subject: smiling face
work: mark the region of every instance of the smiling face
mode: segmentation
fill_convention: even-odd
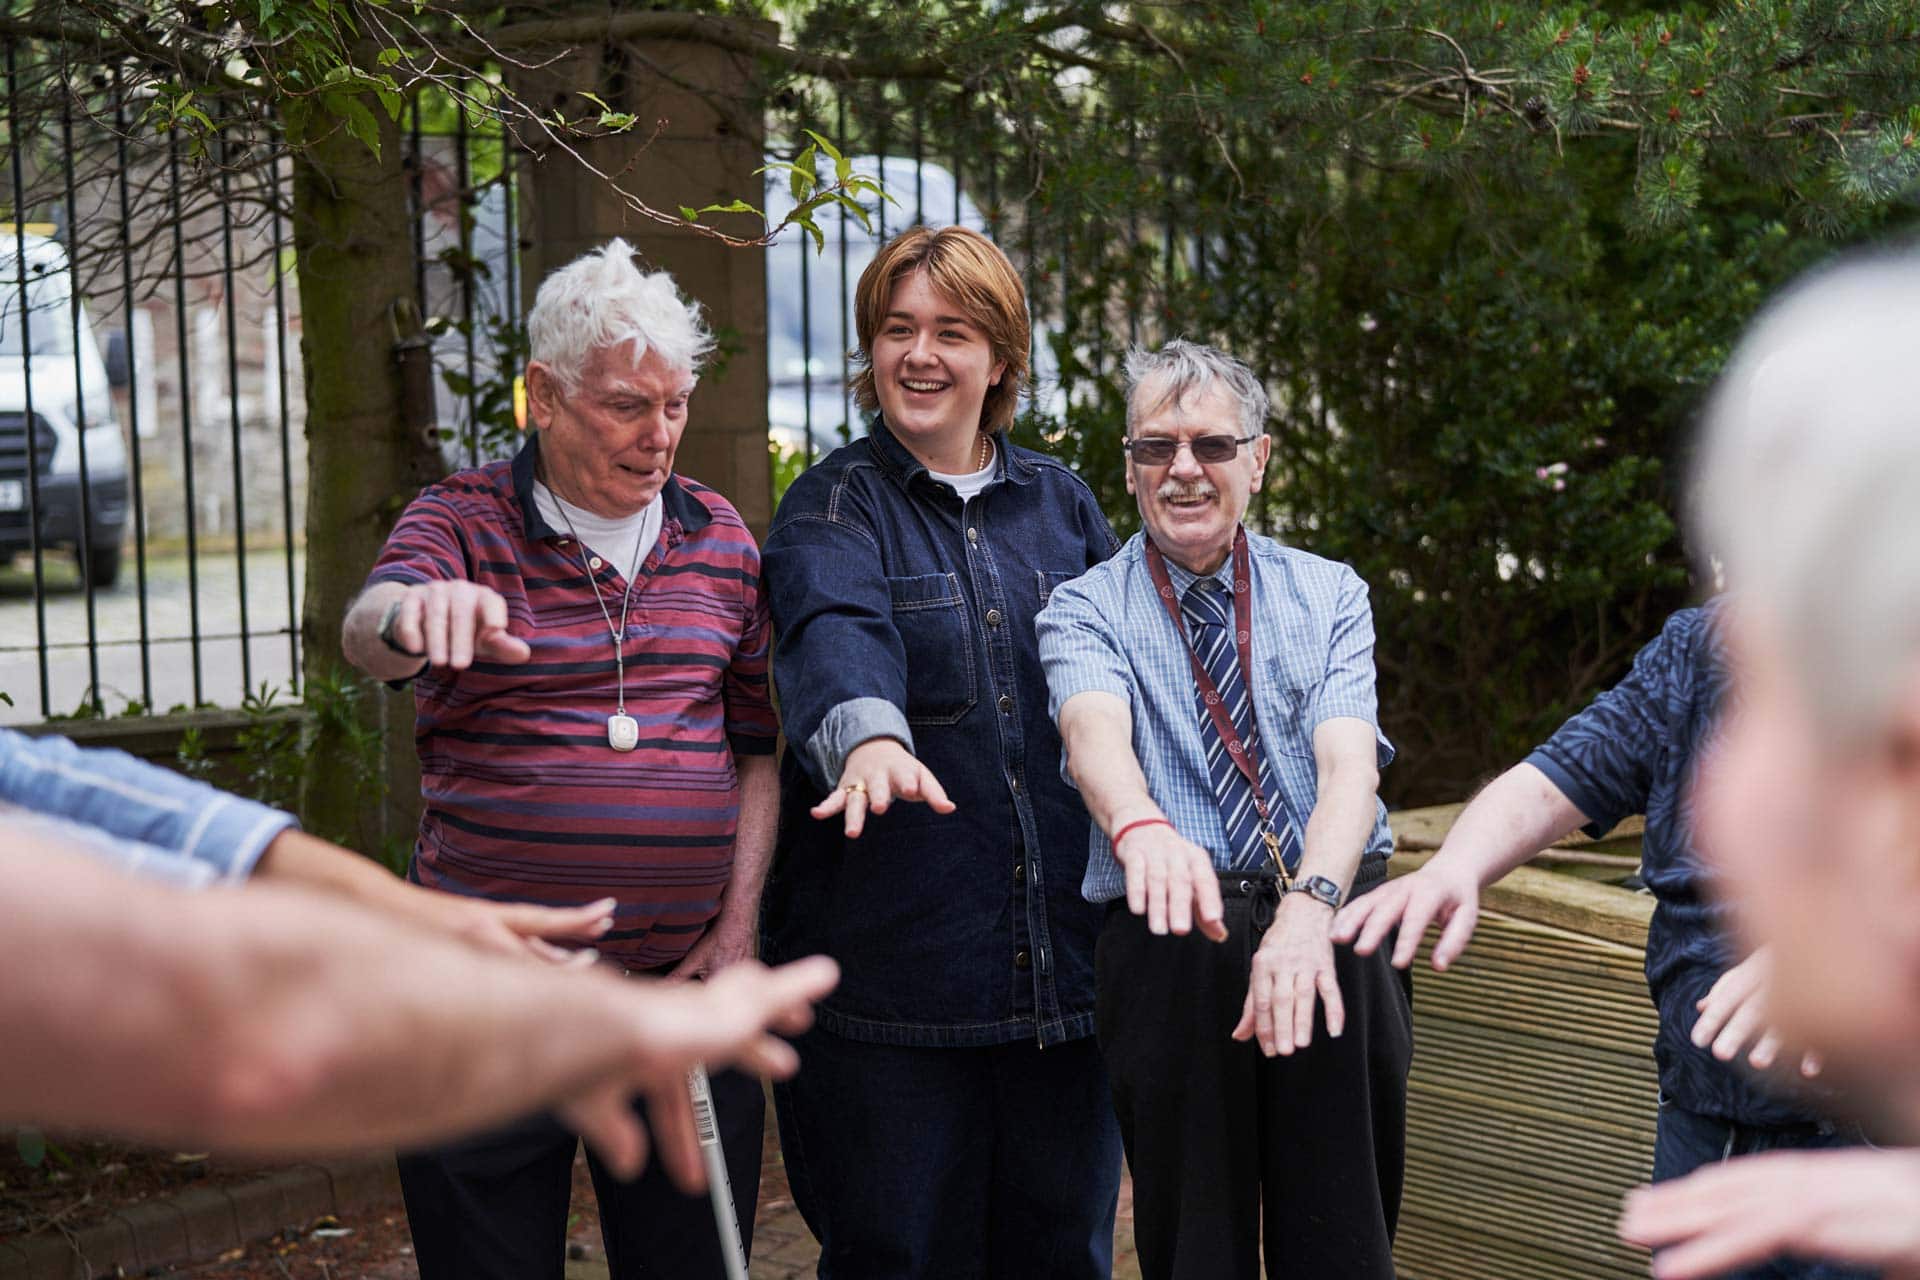
[[[638,513],[658,495],[671,473],[675,452],[686,424],[689,398],[697,380],[689,370],[672,367],[651,349],[636,366],[631,357],[631,343],[594,348],[584,362],[578,390],[568,394],[550,368],[535,360],[528,368],[527,389],[532,422],[541,431],[540,478],[560,498],[604,517],[619,518]]]
[[[956,304],[933,289],[924,270],[915,270],[895,283],[870,351],[874,391],[888,426],[920,460],[936,470],[955,472],[967,469],[987,393],[1005,375],[1006,365],[995,358],[988,340]]]
[[[1136,389],[1137,402],[1153,407],[1133,424],[1132,439],[1164,438],[1181,444],[1170,463],[1154,466],[1130,460],[1125,474],[1128,491],[1136,496],[1145,529],[1163,554],[1192,572],[1203,574],[1217,570],[1231,550],[1236,531],[1252,494],[1261,482],[1271,442],[1265,434],[1249,445],[1241,445],[1232,460],[1205,465],[1195,460],[1188,442],[1207,435],[1244,436],[1239,404],[1226,388],[1216,383],[1178,398],[1162,398],[1156,379]]]

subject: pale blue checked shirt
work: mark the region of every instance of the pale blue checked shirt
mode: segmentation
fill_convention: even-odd
[[[115,750],[84,749],[61,737],[31,737],[16,731],[0,730],[0,853],[15,842],[6,835],[35,833],[55,837],[124,871],[189,889],[247,877],[272,839],[295,823],[286,813],[229,794]]]
[[[1054,590],[1036,625],[1054,719],[1071,696],[1086,691],[1106,691],[1130,704],[1134,748],[1155,802],[1184,837],[1213,852],[1217,867],[1228,867],[1227,833],[1206,767],[1206,751],[1186,642],[1162,606],[1145,559],[1145,534],[1136,534],[1113,558]],[[1352,716],[1374,726],[1380,766],[1390,762],[1394,749],[1378,728],[1373,657],[1374,632],[1366,585],[1352,569],[1249,532],[1253,626],[1249,683],[1261,740],[1302,837],[1318,796],[1312,731],[1327,719]],[[1107,838],[1094,824],[1082,893],[1096,904],[1124,896],[1125,879]],[[1361,880],[1373,878],[1393,847],[1383,804],[1363,857]],[[1171,582],[1181,597],[1197,577],[1168,560]],[[1232,557],[1213,576],[1231,590]]]

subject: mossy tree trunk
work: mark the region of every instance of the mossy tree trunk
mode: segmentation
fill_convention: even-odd
[[[306,684],[349,676],[339,645],[341,621],[401,510],[422,485],[439,477],[437,444],[403,420],[401,375],[395,359],[395,305],[412,299],[415,267],[406,175],[398,129],[373,98],[366,102],[380,126],[378,153],[347,132],[337,119],[316,113],[309,137],[294,140],[293,197],[307,410],[308,482],[305,585],[302,627]],[[395,783],[388,806],[377,805],[351,767],[353,725],[321,715],[318,740],[306,763],[302,810],[308,828],[378,856],[391,838],[406,835],[419,793]],[[360,698],[356,714],[367,731],[394,725],[386,735],[388,753],[412,762],[411,697],[382,691]]]

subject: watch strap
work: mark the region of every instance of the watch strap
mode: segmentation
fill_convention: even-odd
[[[1296,879],[1292,886],[1292,892],[1301,893],[1336,910],[1342,905],[1344,896],[1338,884],[1329,878],[1321,875],[1315,875]]]
[[[426,655],[422,652],[412,651],[402,646],[394,636],[394,628],[399,611],[403,604],[405,596],[394,599],[383,615],[377,631],[378,638],[388,649],[397,654],[416,659],[423,659]]]

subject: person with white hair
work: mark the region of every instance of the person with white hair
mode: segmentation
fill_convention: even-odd
[[[698,310],[663,272],[645,273],[617,238],[543,280],[530,315],[527,390],[532,432],[517,457],[460,472],[425,490],[404,511],[343,625],[344,652],[367,675],[415,684],[423,811],[409,878],[468,897],[564,905],[612,897],[614,925],[596,941],[603,958],[625,973],[699,978],[749,957],[777,818],[776,724],[768,688],[768,624],[756,542],[724,497],[673,470],[701,363],[714,344]],[[559,1276],[576,1133],[550,1116],[449,1147],[403,1154],[400,1173],[423,1278]],[[624,1186],[589,1152],[612,1275],[722,1276],[725,1262],[711,1214],[653,1170]],[[757,1080],[724,1072],[711,1082],[743,1235],[751,1238],[765,1102]]]
[[[1696,796],[1699,836],[1748,945],[1772,951],[1771,1014],[1784,1035],[1819,1048],[1827,1074],[1876,1111],[1877,1129],[1920,1141],[1920,657],[1920,408],[1912,368],[1920,346],[1920,254],[1911,249],[1846,259],[1796,287],[1761,316],[1739,347],[1707,411],[1696,481],[1696,530],[1701,548],[1721,564],[1730,592],[1727,622],[1735,698]],[[1656,1277],[1706,1277],[1778,1252],[1817,1253],[1885,1269],[1886,1275],[1920,1275],[1920,1156],[1910,1150],[1758,1155],[1632,1195],[1621,1234],[1654,1249]]]
[[[1096,1026],[1134,1183],[1135,1228],[1142,1275],[1153,1280],[1257,1278],[1263,1249],[1268,1274],[1347,1280],[1389,1280],[1404,1164],[1405,1088],[1413,1050],[1409,982],[1382,957],[1333,943],[1331,922],[1342,903],[1383,883],[1392,842],[1376,783],[1393,750],[1377,726],[1372,620],[1366,585],[1351,568],[1248,531],[1241,521],[1268,459],[1267,394],[1251,369],[1212,347],[1181,341],[1127,358],[1127,478],[1145,527],[1111,559],[1053,592],[1038,620],[1039,646],[1071,776],[1093,818],[1083,896],[1109,905],[1096,956]]]

